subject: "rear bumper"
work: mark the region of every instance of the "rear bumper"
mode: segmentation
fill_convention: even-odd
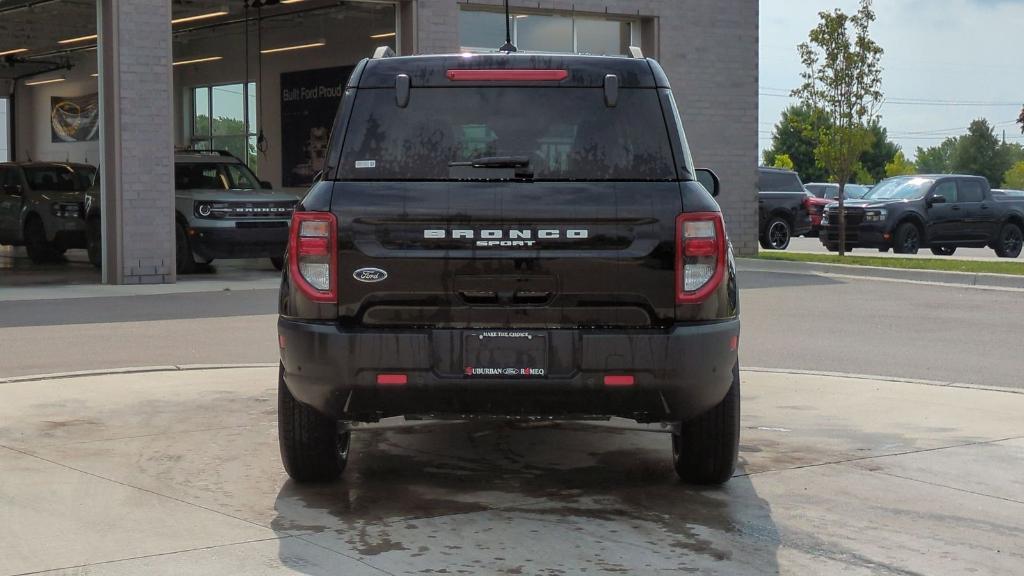
[[[190,246],[195,254],[206,260],[217,259],[283,257],[288,241],[288,222],[270,222],[244,222],[245,225],[265,226],[248,228],[226,227],[189,227]]]
[[[306,322],[280,318],[278,328],[285,345],[280,351],[286,384],[295,398],[323,413],[345,420],[372,421],[389,416],[438,417],[464,417],[473,416],[578,418],[616,416],[648,422],[685,420],[704,412],[722,400],[731,385],[738,352],[733,347],[740,330],[739,319],[703,325],[678,325],[668,330],[546,330],[549,344],[548,376],[532,379],[465,377],[462,362],[462,343],[467,330],[366,330],[344,329],[335,324]],[[623,387],[606,387],[604,375],[634,375],[635,385]],[[377,374],[407,374],[407,385],[377,385]]]

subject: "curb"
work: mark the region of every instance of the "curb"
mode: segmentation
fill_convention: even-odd
[[[1024,395],[1024,389],[990,386],[948,381],[942,381],[884,376],[865,374],[807,370],[757,367],[741,367],[741,372],[767,373],[774,374],[787,374],[805,376],[814,376],[893,383],[897,383],[972,390],[1006,393]]]
[[[100,376],[108,376],[162,372],[215,370],[261,368],[276,368],[279,363],[249,363],[247,364],[214,364],[162,365],[123,368],[90,370],[44,374],[9,377],[0,377],[0,384],[6,384]]]
[[[913,270],[866,266],[786,261],[748,258],[737,258],[737,269],[742,272],[769,272],[839,276],[937,284],[953,286],[1007,290],[1024,291],[1024,276],[997,274],[923,270]]]

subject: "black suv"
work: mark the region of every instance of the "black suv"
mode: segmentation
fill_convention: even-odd
[[[285,469],[298,481],[330,480],[342,473],[349,453],[350,424],[389,417],[466,419],[476,417],[568,419],[604,419],[615,416],[665,424],[671,431],[675,469],[686,482],[722,483],[733,474],[739,437],[738,298],[734,261],[717,201],[717,177],[693,167],[668,79],[653,59],[501,53],[475,56],[445,55],[369,59],[359,63],[350,77],[335,121],[324,175],[295,210],[280,297],[279,435]]]

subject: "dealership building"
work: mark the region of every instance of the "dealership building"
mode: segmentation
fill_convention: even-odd
[[[345,79],[355,64],[381,46],[390,46],[398,55],[493,51],[504,43],[505,20],[502,2],[479,0],[329,1],[319,0],[0,0],[0,160],[82,162],[99,166],[103,215],[103,283],[121,284],[175,282],[174,150],[184,148],[229,149],[276,189],[305,191],[317,172]],[[734,247],[740,255],[757,252],[756,166],[758,161],[758,0],[535,0],[511,2],[511,32],[520,50],[626,56],[633,45],[663,64],[679,102],[695,164],[715,170],[722,180],[721,203]]]

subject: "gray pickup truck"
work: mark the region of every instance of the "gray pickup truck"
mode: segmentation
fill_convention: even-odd
[[[85,164],[44,162],[0,163],[0,244],[25,246],[30,259],[37,264],[60,260],[67,249],[85,247],[86,241],[83,201],[96,173],[96,167]]]
[[[194,272],[197,262],[209,263],[216,259],[268,258],[277,269],[281,269],[292,212],[299,199],[296,194],[272,190],[269,183],[260,181],[244,162],[226,151],[202,151],[188,150],[175,153],[176,270],[179,275]],[[90,233],[90,258],[96,266],[100,264],[99,233],[100,215],[98,198],[99,187],[95,186],[89,191],[87,217]]]

